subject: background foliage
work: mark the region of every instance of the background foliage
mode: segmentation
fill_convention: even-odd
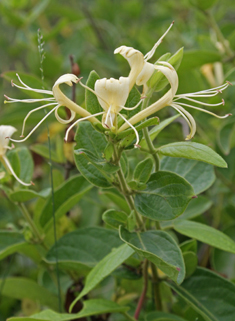
[[[0,303],[0,321],[12,316],[27,316],[39,312],[42,305],[58,312],[58,292],[56,278],[56,257],[59,257],[59,272],[63,312],[68,311],[68,306],[82,289],[83,279],[74,284],[73,279],[83,276],[107,255],[115,255],[111,250],[120,251],[119,264],[101,276],[102,284],[92,292],[91,298],[114,299],[120,304],[107,307],[107,302],[100,301],[86,304],[79,317],[87,317],[92,309],[101,313],[112,312],[125,312],[127,304],[134,311],[142,286],[141,273],[136,256],[129,263],[134,269],[116,268],[133,254],[130,244],[129,232],[123,228],[120,241],[117,232],[110,233],[111,229],[100,229],[105,226],[117,227],[122,221],[126,222],[127,205],[124,199],[112,189],[105,189],[109,183],[101,177],[100,189],[95,188],[77,173],[73,160],[73,143],[63,144],[65,127],[57,123],[53,115],[49,120],[57,223],[58,251],[55,247],[51,211],[51,189],[47,131],[46,124],[34,133],[27,145],[31,154],[21,145],[7,155],[22,178],[28,181],[32,176],[36,186],[29,193],[16,184],[11,195],[1,184],[0,205],[0,256],[1,260]],[[1,18],[0,23],[1,30],[0,41],[1,70],[0,93],[21,98],[26,94],[10,86],[10,79],[16,79],[15,72],[19,73],[25,82],[33,87],[50,89],[60,74],[71,72],[71,55],[79,67],[85,83],[92,68],[103,78],[116,77],[129,74],[129,67],[124,59],[113,54],[114,49],[123,44],[136,48],[146,54],[174,19],[175,25],[157,50],[158,57],[167,52],[173,53],[184,46],[184,56],[178,72],[180,81],[178,93],[193,92],[219,85],[225,80],[235,83],[235,5],[233,0],[220,1],[208,0],[153,1],[127,0],[52,1],[48,0],[1,0],[0,5]],[[184,177],[193,187],[196,194],[202,193],[197,199],[193,199],[183,215],[184,221],[175,220],[161,223],[168,232],[155,237],[168,239],[168,233],[179,243],[186,263],[186,280],[181,287],[167,280],[161,283],[164,311],[171,310],[171,316],[153,312],[152,292],[150,286],[144,310],[146,320],[206,320],[233,321],[235,316],[234,300],[235,256],[225,251],[234,252],[234,243],[229,243],[224,234],[235,240],[235,199],[234,194],[235,172],[235,161],[234,116],[222,121],[205,114],[192,111],[197,123],[197,133],[193,141],[208,145],[222,156],[228,164],[228,169],[217,168],[197,160],[177,159],[162,151],[161,171],[171,171]],[[175,117],[174,121],[156,137],[155,146],[161,146],[170,143],[183,141],[188,129],[183,120]],[[20,131],[24,117],[31,107],[22,104],[4,105],[2,100],[0,110],[1,124],[10,124]],[[32,232],[22,216],[22,210],[17,202],[24,202],[34,219],[35,224],[43,228],[49,251],[33,243]],[[134,170],[144,155],[131,149],[128,153],[128,162],[123,158],[122,167],[142,183],[146,184]],[[220,106],[213,111],[219,114],[234,113],[234,89],[230,86],[223,94],[226,103],[222,111]],[[39,27],[43,36],[45,56],[43,63],[44,81],[41,80],[40,62],[37,34]],[[44,112],[33,113],[27,124],[27,133],[42,117]],[[85,96],[83,88],[76,86],[76,101],[84,106]],[[161,121],[176,114],[169,108],[164,108],[158,115]],[[116,222],[111,214],[106,211],[111,209],[119,211],[120,220]],[[78,251],[87,246],[90,256],[81,258]],[[103,149],[95,131],[96,148]],[[90,274],[92,287],[100,283]],[[76,161],[81,172],[82,161],[77,154]],[[212,227],[225,233],[213,235]],[[126,318],[119,314],[112,314],[112,319]],[[79,131],[76,140],[80,148],[85,148],[79,140]],[[89,290],[84,287],[84,300]],[[72,95],[70,88],[65,88],[68,95]],[[163,267],[162,271],[168,275],[169,271]],[[173,297],[170,288],[178,294]],[[154,253],[154,260],[158,259],[158,253]],[[88,123],[80,127],[84,131]],[[156,92],[154,99],[161,96]],[[51,314],[49,320],[57,317]],[[197,260],[200,267],[196,269]],[[223,39],[224,47],[220,46]]]

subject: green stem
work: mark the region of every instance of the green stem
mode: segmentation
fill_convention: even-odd
[[[43,243],[43,237],[42,239],[40,231],[37,228],[29,213],[27,209],[23,203],[19,203],[19,206],[23,214],[25,219],[28,223],[30,226],[32,231],[38,240],[39,241],[43,244],[43,246],[47,249],[46,245],[44,244]]]
[[[120,159],[121,155],[118,151],[117,148],[114,143],[113,148],[114,146],[114,149],[113,160],[115,164],[119,166],[119,170],[116,173],[118,178],[119,184],[120,189],[126,200],[130,208],[130,209],[134,211],[138,228],[142,228],[145,229],[143,223],[141,216],[140,216],[135,207],[133,197],[130,195],[131,191],[126,182],[125,177],[122,170],[120,163]]]
[[[155,266],[152,262],[151,264],[151,268],[153,281],[154,297],[155,304],[156,308],[158,311],[162,311],[162,304],[161,300],[160,289],[159,285],[160,285],[158,274]]]

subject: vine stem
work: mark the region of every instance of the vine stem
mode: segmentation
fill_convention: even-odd
[[[151,153],[153,157],[155,165],[155,171],[158,171],[159,169],[159,159],[158,155],[157,155],[152,141],[149,135],[149,133],[148,128],[143,128],[142,131],[149,150],[149,153]],[[145,98],[142,104],[142,108],[140,109],[144,110],[147,107],[149,100],[148,96],[147,98]]]
[[[144,261],[143,269],[143,273],[144,283],[142,292],[138,302],[136,310],[134,316],[135,319],[138,320],[139,316],[140,313],[143,306],[143,305],[146,295],[148,287],[148,261],[146,258]]]
[[[116,165],[119,165],[119,170],[117,171],[117,175],[119,182],[121,191],[125,198],[131,210],[133,210],[135,214],[137,225],[140,230],[141,226],[145,231],[145,228],[142,219],[137,211],[135,207],[133,198],[130,194],[131,191],[130,190],[126,182],[125,177],[121,168],[120,161],[120,155],[118,155],[118,152],[116,147],[114,143],[113,148],[114,146],[113,160]]]

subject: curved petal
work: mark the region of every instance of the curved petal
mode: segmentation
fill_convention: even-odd
[[[155,65],[152,64],[147,62],[144,62],[144,65],[142,70],[139,74],[136,80],[136,83],[138,86],[146,84],[148,80],[149,80],[153,73],[155,69]]]
[[[0,128],[0,156],[2,156],[6,153],[7,147],[9,143],[9,139],[13,134],[13,133],[17,131],[18,130],[14,127],[9,125],[1,125]]]
[[[77,104],[70,99],[61,91],[59,86],[64,83],[70,86],[72,86],[73,83],[77,83],[79,80],[79,78],[72,74],[66,74],[62,76],[58,78],[58,79],[55,83],[52,89],[54,97],[60,106],[64,106],[68,108],[82,117],[87,117],[91,115],[88,111]],[[98,119],[94,117],[89,118],[90,123],[91,122],[96,122],[100,123]]]
[[[134,85],[139,74],[142,70],[144,66],[144,62],[145,63],[143,54],[139,51],[131,47],[124,46],[118,47],[120,48],[115,49],[114,54],[120,53],[128,62],[131,68],[131,70],[129,74],[130,83],[129,86],[129,91],[131,90]]]

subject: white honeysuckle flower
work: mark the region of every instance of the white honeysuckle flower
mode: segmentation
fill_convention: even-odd
[[[80,79],[72,74],[66,74],[60,77],[55,83],[52,89],[52,91],[40,89],[36,89],[28,86],[22,81],[18,74],[16,74],[20,83],[23,85],[21,86],[17,85],[12,80],[12,85],[18,88],[23,90],[32,91],[36,93],[43,94],[48,96],[47,98],[37,99],[15,99],[4,95],[6,99],[3,103],[13,103],[17,102],[24,103],[37,103],[46,102],[46,104],[33,109],[27,114],[23,122],[21,137],[25,137],[24,136],[25,125],[28,118],[32,113],[47,107],[53,107],[41,120],[31,131],[26,137],[20,140],[10,139],[11,141],[18,142],[22,142],[28,139],[31,135],[41,124],[49,115],[55,112],[55,116],[58,121],[63,124],[67,124],[71,122],[75,118],[76,114],[82,117],[81,120],[87,119],[91,122],[100,122],[95,116],[91,114],[83,108],[78,105],[66,96],[61,90],[59,86],[64,83],[70,86],[74,83],[77,83]],[[58,109],[63,106],[69,108],[71,112],[71,116],[70,119],[63,119],[58,115]]]
[[[29,186],[34,184],[32,183],[26,183],[21,180],[16,174],[13,169],[10,163],[5,154],[6,154],[7,150],[14,148],[14,146],[10,147],[8,146],[11,136],[16,132],[16,128],[12,127],[14,126],[6,125],[1,125],[0,128],[0,160],[9,173],[11,173],[19,183],[25,186]],[[5,172],[1,172],[0,175],[0,179],[4,177],[5,176]]]
[[[143,91],[143,93],[146,93],[147,89],[147,85],[146,84],[156,69],[156,65],[149,63],[148,60],[151,59],[154,54],[156,49],[160,45],[164,38],[171,28],[173,26],[174,22],[172,22],[172,23],[165,33],[162,36],[155,44],[151,50],[144,56],[140,51],[135,49],[131,47],[123,46],[117,47],[119,48],[115,49],[114,54],[121,54],[128,62],[131,68],[131,70],[129,74],[130,82],[130,86],[129,91],[133,87],[135,83],[139,86],[143,85],[144,86]]]
[[[97,115],[103,115],[102,122],[103,127],[117,132],[117,117],[118,115],[123,119],[125,123],[133,129],[136,135],[136,142],[135,147],[138,147],[139,140],[139,136],[137,131],[129,122],[120,112],[123,109],[128,110],[132,110],[138,107],[142,101],[141,98],[135,107],[124,107],[129,94],[129,84],[130,82],[129,77],[121,77],[118,79],[111,78],[109,79],[104,78],[102,79],[98,79],[95,83],[94,90],[85,85],[80,81],[79,83],[84,87],[89,90],[96,95],[100,104],[104,111],[96,114]],[[81,119],[78,120],[67,129],[65,140],[68,136],[69,132]]]
[[[184,107],[192,108],[212,115],[218,118],[226,118],[232,114],[227,114],[223,116],[219,116],[216,114],[205,109],[195,106],[191,105],[191,103],[195,104],[214,107],[215,106],[224,105],[224,99],[219,103],[215,104],[211,104],[203,102],[196,98],[207,98],[215,96],[222,92],[231,84],[228,82],[215,88],[210,89],[197,92],[193,93],[182,94],[176,95],[178,87],[178,76],[174,68],[169,63],[165,62],[158,62],[164,66],[160,66],[156,65],[156,69],[161,72],[167,78],[169,82],[171,87],[164,96],[154,103],[145,109],[138,113],[128,120],[129,126],[134,125],[145,118],[167,106],[173,107],[186,121],[189,126],[190,130],[190,134],[186,137],[186,141],[190,139],[195,135],[196,129],[196,123],[193,117]],[[118,132],[120,132],[128,128],[128,125],[124,123],[119,129]],[[185,103],[180,100],[186,100],[190,103]]]

